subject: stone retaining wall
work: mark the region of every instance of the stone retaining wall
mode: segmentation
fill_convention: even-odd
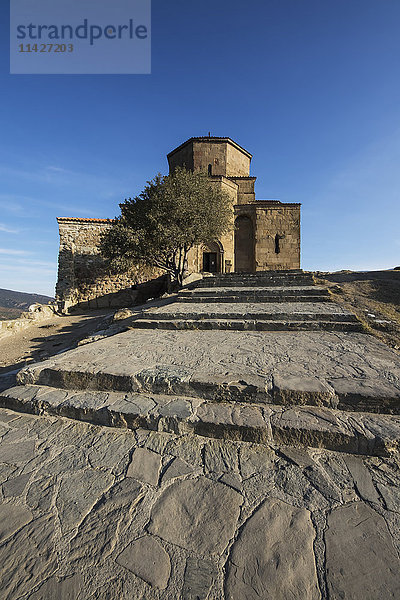
[[[159,275],[153,269],[133,268],[129,273],[115,274],[110,272],[107,268],[104,259],[100,256],[98,246],[101,234],[111,226],[113,221],[109,219],[58,218],[60,237],[60,245],[58,267],[58,279],[56,287],[56,298],[60,309],[66,311],[72,307],[77,306],[81,308],[101,308],[129,306],[135,303],[138,298],[137,284],[145,282]],[[165,283],[158,281],[152,287],[149,293],[157,295]]]

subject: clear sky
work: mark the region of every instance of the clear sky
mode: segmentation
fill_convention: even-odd
[[[153,0],[152,75],[9,75],[9,24],[8,1],[0,1],[1,30],[0,77],[1,94],[0,163],[0,288],[54,295],[58,246],[57,216],[112,217],[118,214],[118,202],[141,191],[146,181],[159,172],[167,172],[166,153],[190,137],[204,135],[229,136],[253,154],[252,174],[257,176],[256,198],[302,203],[302,268],[323,270],[391,268],[400,264],[400,34],[400,0],[201,0]]]

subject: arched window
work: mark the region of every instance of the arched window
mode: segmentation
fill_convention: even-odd
[[[208,175],[211,176],[212,176],[212,164],[209,164],[208,167]]]

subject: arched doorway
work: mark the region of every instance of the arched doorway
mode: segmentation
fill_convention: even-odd
[[[223,255],[224,251],[221,243],[216,241],[202,246],[202,265],[201,269],[203,272],[218,273],[222,272],[223,259]]]
[[[236,218],[235,223],[235,272],[254,272],[254,227],[251,218],[245,215],[241,215]]]

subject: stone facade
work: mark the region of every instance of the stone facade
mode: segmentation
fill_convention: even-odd
[[[189,252],[187,268],[189,272],[252,272],[270,270],[298,269],[300,265],[300,204],[282,203],[276,200],[256,200],[254,190],[256,177],[250,176],[251,154],[229,138],[209,137],[198,137],[190,139],[167,155],[170,173],[179,165],[191,170],[202,170],[207,172],[213,185],[228,194],[232,201],[232,228],[230,232],[206,246],[196,247]],[[146,271],[134,269],[128,274],[116,275],[108,272],[98,250],[100,234],[112,225],[112,219],[59,218],[60,242],[59,267],[56,298],[63,309],[77,305],[94,308],[129,305],[137,301],[136,285],[160,275],[151,269]],[[156,282],[147,294],[155,295],[161,285]]]
[[[252,272],[270,270],[298,269],[300,265],[300,203],[282,203],[276,200],[256,200],[254,191],[256,178],[250,175],[250,166],[252,155],[229,138],[209,137],[192,138],[168,154],[170,172],[180,165],[192,170],[202,170],[207,172],[212,183],[231,197],[233,206],[232,222],[232,232],[213,243],[212,248],[195,248],[189,253],[188,270],[198,272],[212,270],[219,272]]]

